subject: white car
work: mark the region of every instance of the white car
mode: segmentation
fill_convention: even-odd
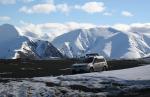
[[[83,72],[90,72],[101,71],[108,70],[108,66],[106,61],[104,57],[103,56],[99,56],[98,55],[94,56],[88,56],[84,58],[81,59],[80,62],[77,63],[72,65],[71,70],[72,68],[72,72],[73,74]]]

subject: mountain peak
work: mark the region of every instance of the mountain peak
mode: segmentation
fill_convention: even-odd
[[[24,36],[19,36],[19,33],[13,25],[8,24],[4,24],[0,26],[0,57],[1,59],[22,58],[40,59],[48,59],[52,57],[63,57],[61,53],[50,43],[48,41],[40,40],[34,40],[34,41]]]
[[[13,39],[19,36],[19,33],[13,25],[8,24],[4,24],[0,26],[0,42],[5,42],[5,41]]]
[[[86,55],[85,54],[90,52],[91,53],[95,52],[100,54],[106,57],[114,59],[112,58],[137,58],[141,57],[149,52],[150,52],[150,44],[149,46],[150,40],[149,42],[150,37],[149,36],[141,38],[142,37],[138,34],[130,32],[123,32],[110,27],[95,27],[97,28],[83,29],[79,29],[71,31],[60,36],[55,38],[52,42],[54,46],[58,48],[62,53],[68,56],[70,56],[70,55],[74,57],[82,55]],[[67,46],[66,44],[67,42]]]

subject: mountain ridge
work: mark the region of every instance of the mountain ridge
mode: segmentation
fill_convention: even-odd
[[[71,58],[75,57],[79,57],[84,55],[88,53],[98,53],[110,59],[127,58],[127,59],[132,58],[140,58],[146,56],[148,56],[150,51],[150,34],[148,33],[140,32],[142,33],[136,32],[126,32],[120,31],[110,27],[98,27],[86,29],[76,29],[72,31],[63,34],[55,38],[51,43],[47,41],[43,40],[36,39],[24,36],[19,35],[19,33],[13,25],[7,24],[5,24],[0,26],[0,52],[1,50],[0,58],[5,59],[10,58],[19,58],[19,57],[23,58],[44,59],[48,59],[54,57],[61,57],[66,56]]]
[[[52,44],[60,50],[63,54],[68,56],[69,57],[75,57],[79,56],[84,55],[87,53],[98,53],[108,58],[114,59],[123,58],[139,58],[145,56],[149,51],[150,53],[150,44],[148,44],[150,41],[150,37],[144,33],[141,36],[141,33],[128,32],[124,32],[108,27],[95,27],[97,28],[83,29],[79,29],[71,31],[55,38],[52,42]],[[144,36],[148,38],[146,42],[145,39],[147,39],[142,36]]]
[[[37,39],[33,40],[29,39],[28,37],[19,35],[19,33],[13,25],[7,24],[5,24],[0,26],[0,38],[1,36],[0,43],[0,54],[1,52],[0,57],[2,59],[13,59],[20,58],[37,59],[48,59],[52,57],[63,57],[63,56],[50,42],[42,40],[35,40]]]

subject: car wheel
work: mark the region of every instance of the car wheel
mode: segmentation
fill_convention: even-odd
[[[94,72],[94,68],[90,68],[89,71],[90,72]]]
[[[72,70],[72,74],[76,74],[77,72],[74,70]]]
[[[103,71],[107,71],[108,69],[105,65],[103,68]]]

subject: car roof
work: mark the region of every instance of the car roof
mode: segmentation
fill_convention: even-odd
[[[93,58],[104,59],[104,57],[102,56],[89,56],[86,58]]]
[[[97,53],[93,53],[89,54],[86,54],[86,56],[99,56],[99,54]]]
[[[94,58],[103,59],[105,57],[101,56],[94,56]]]

